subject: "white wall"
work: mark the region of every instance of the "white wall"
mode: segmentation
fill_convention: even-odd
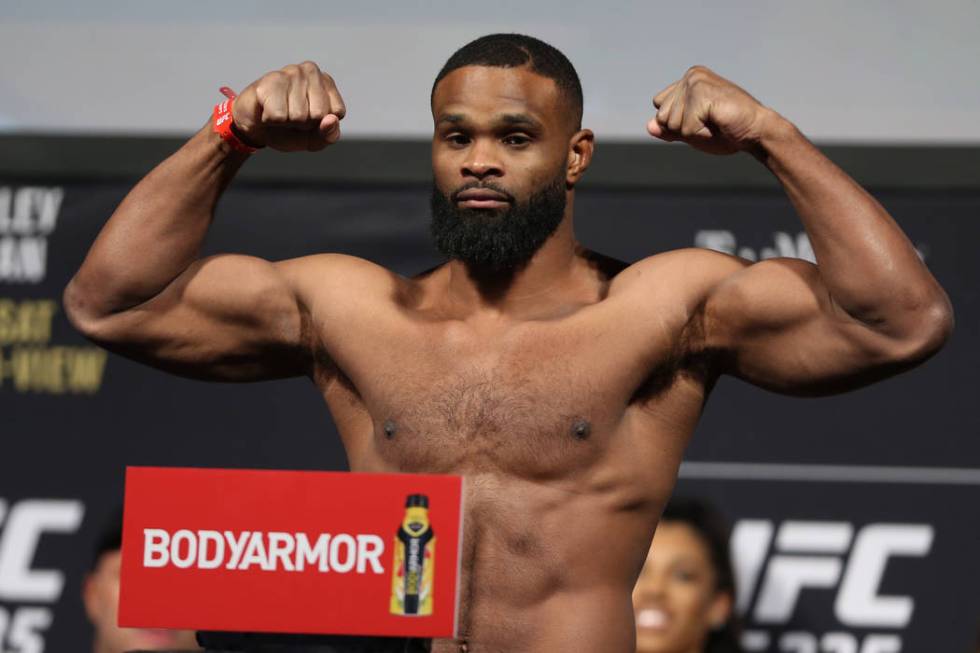
[[[349,108],[344,134],[358,136],[429,137],[432,131],[427,99],[433,77],[452,51],[472,38],[495,31],[517,31],[537,36],[564,50],[580,73],[585,93],[585,123],[602,139],[648,139],[643,126],[652,114],[651,97],[694,64],[708,65],[796,123],[812,138],[824,142],[980,142],[980,2],[969,0],[929,2],[842,1],[784,2],[679,2],[607,3],[576,0],[508,2],[270,2],[126,2],[107,0],[40,2],[0,0],[0,130],[20,131],[187,133],[204,123],[223,83],[239,90],[266,71],[309,58],[335,76]]]

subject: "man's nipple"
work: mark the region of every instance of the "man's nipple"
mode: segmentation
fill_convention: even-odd
[[[382,429],[386,439],[390,440],[394,438],[397,430],[397,426],[392,419],[386,419],[383,425]]]
[[[584,440],[588,438],[591,432],[591,425],[586,419],[578,419],[573,422],[571,429],[571,432],[574,437],[579,440]]]

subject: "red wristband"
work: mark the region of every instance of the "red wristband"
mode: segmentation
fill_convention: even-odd
[[[261,148],[252,147],[243,142],[232,129],[233,123],[232,109],[234,100],[236,96],[234,92],[228,87],[221,87],[220,91],[229,98],[217,104],[214,106],[214,114],[213,131],[219,134],[219,136],[235,150],[244,153],[252,153]]]

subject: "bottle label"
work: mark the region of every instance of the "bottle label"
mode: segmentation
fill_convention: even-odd
[[[436,539],[428,518],[428,499],[422,495],[410,495],[403,521],[394,538],[394,554],[390,608],[392,614],[404,616],[426,616],[432,614],[433,604],[433,572],[435,561],[435,549]]]

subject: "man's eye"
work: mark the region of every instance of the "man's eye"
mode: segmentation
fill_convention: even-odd
[[[465,135],[459,134],[452,134],[448,136],[447,135],[446,140],[455,145],[463,145],[467,143],[469,139]]]
[[[504,139],[504,143],[511,145],[524,145],[530,142],[530,138],[523,135],[510,135]]]

